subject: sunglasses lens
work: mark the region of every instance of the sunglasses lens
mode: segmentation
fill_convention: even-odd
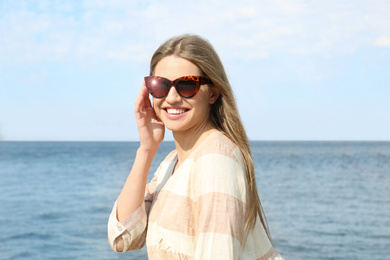
[[[191,76],[180,78],[174,81],[171,81],[162,77],[148,76],[150,77],[145,77],[145,82],[148,89],[153,96],[157,98],[162,98],[167,96],[170,90],[172,84],[174,84],[177,92],[180,96],[186,98],[190,98],[197,94],[198,90],[199,90],[200,84],[198,77],[194,80],[194,76]]]
[[[152,79],[148,80],[148,84],[152,92],[152,95],[156,97],[163,97],[167,95],[169,90],[169,83],[168,83],[161,79],[151,78]]]
[[[197,85],[195,81],[181,81],[177,84],[176,88],[180,96],[181,95],[183,97],[191,97],[195,95],[196,91],[196,85]]]

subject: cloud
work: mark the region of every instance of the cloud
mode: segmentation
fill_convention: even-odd
[[[374,42],[374,45],[380,47],[390,47],[390,37],[382,36],[377,38],[376,38]]]
[[[39,133],[53,132],[54,139],[64,134],[59,130],[43,129],[49,125],[63,119],[63,125],[74,125],[74,137],[79,130],[88,135],[88,125],[94,126],[94,120],[87,115],[94,115],[101,120],[102,124],[113,125],[117,119],[126,117],[121,111],[131,111],[131,105],[126,108],[119,108],[120,104],[132,104],[152,53],[165,40],[172,36],[184,33],[196,33],[208,39],[221,56],[237,95],[244,121],[253,125],[253,135],[259,135],[259,123],[262,119],[257,120],[259,111],[270,118],[283,117],[278,109],[294,102],[316,106],[315,101],[326,99],[324,107],[334,103],[335,98],[343,99],[343,104],[351,101],[351,94],[359,93],[359,89],[370,88],[369,95],[386,96],[388,77],[379,73],[388,70],[388,54],[377,47],[390,46],[390,20],[388,14],[390,0],[323,1],[295,0],[250,0],[238,2],[231,0],[168,1],[88,0],[22,0],[18,1],[0,0],[0,104],[3,108],[3,137],[16,139],[20,136],[28,137],[30,130],[18,121],[26,118],[26,110],[33,116],[27,116],[40,138],[46,138]],[[44,111],[60,112],[61,117],[44,118]],[[118,110],[105,114],[101,103]],[[302,120],[302,110],[296,109],[296,115],[291,120]],[[28,103],[41,105],[41,111],[31,110]],[[354,85],[348,94],[339,94],[341,90]],[[361,74],[355,71],[366,71],[365,77],[360,78]],[[360,98],[356,98],[355,102],[361,106]],[[69,110],[73,105],[78,105],[77,109]],[[133,127],[135,122],[128,122],[129,127]],[[317,95],[323,89],[324,97]],[[53,109],[53,104],[63,108]],[[375,108],[375,104],[363,106]],[[377,58],[378,50],[383,54]],[[252,100],[256,96],[256,105]],[[4,109],[8,103],[10,108]]]
[[[202,0],[196,3],[188,2],[178,5],[176,1],[154,2],[116,0],[114,1],[103,0],[67,1],[66,5],[58,1],[39,0],[27,2],[4,1],[1,11],[0,22],[0,59],[2,63],[16,63],[50,61],[95,61],[104,59],[125,60],[138,62],[147,60],[159,43],[174,35],[188,32],[202,35],[210,40],[223,56],[230,58],[251,59],[259,59],[277,54],[310,55],[314,54],[343,55],[369,46],[373,35],[390,35],[390,20],[384,10],[390,10],[390,2],[377,0],[372,2],[364,1],[342,2],[338,1],[316,2],[302,0],[288,1],[284,0],[272,1],[250,1],[237,5],[236,1],[208,1]],[[382,36],[374,41],[376,46],[388,46],[388,36]]]

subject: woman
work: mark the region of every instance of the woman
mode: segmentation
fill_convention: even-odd
[[[258,195],[255,181],[254,168],[247,137],[239,117],[232,91],[221,61],[211,45],[200,37],[192,35],[183,35],[169,40],[159,47],[152,57],[150,69],[150,76],[146,78],[135,102],[135,113],[140,139],[140,143],[132,169],[111,213],[108,225],[108,235],[110,244],[116,252],[141,249],[146,242],[149,259],[282,259],[272,246],[268,228]],[[172,131],[176,147],[161,164],[150,183],[146,185],[147,177],[153,158],[164,137],[165,127]],[[153,106],[148,97],[149,92],[153,97]]]

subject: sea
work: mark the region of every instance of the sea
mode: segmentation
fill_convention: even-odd
[[[255,164],[256,178],[261,200],[269,224],[274,246],[285,259],[390,259],[390,142],[294,141],[252,141],[251,147]],[[130,171],[139,143],[135,142],[24,142],[2,141],[0,145],[0,259],[147,259],[146,249],[123,253],[116,253],[110,248],[107,238],[107,221],[113,205]],[[159,164],[174,147],[174,142],[163,142],[153,162],[149,176],[150,180]]]

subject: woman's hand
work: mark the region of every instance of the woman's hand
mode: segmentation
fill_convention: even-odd
[[[117,200],[117,220],[121,221],[135,212],[142,204],[144,200],[145,191],[148,174],[154,157],[160,144],[164,138],[165,128],[164,124],[160,121],[156,115],[149,99],[149,94],[147,88],[144,83],[136,98],[135,107],[135,115],[139,133],[140,141],[140,146],[138,150],[130,173]],[[122,251],[124,245],[122,239],[122,242],[118,242],[116,250]]]
[[[163,141],[165,132],[165,126],[161,121],[156,115],[149,98],[149,92],[144,82],[142,87],[137,96],[135,104],[135,115],[137,123],[140,140],[140,148],[144,149],[147,151],[157,151],[159,144]]]

